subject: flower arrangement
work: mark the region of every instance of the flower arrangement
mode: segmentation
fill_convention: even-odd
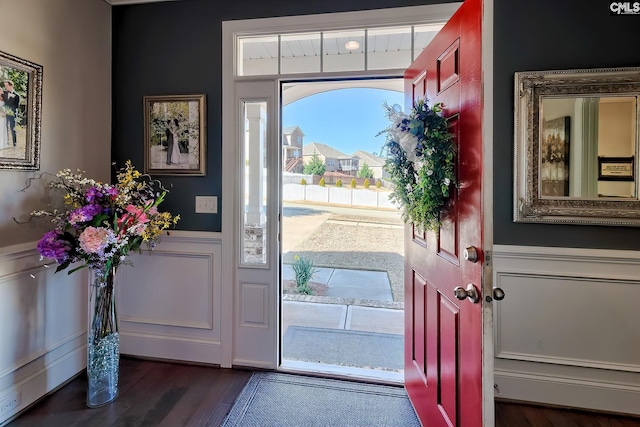
[[[441,213],[445,209],[449,198],[451,186],[455,184],[455,148],[452,134],[449,129],[447,121],[443,114],[443,103],[436,103],[431,108],[423,98],[417,101],[409,114],[403,113],[400,106],[384,104],[386,115],[392,124],[379,134],[386,133],[388,137],[382,150],[388,154],[385,168],[395,185],[390,198],[403,209],[403,218],[405,222],[409,221],[425,230],[429,229],[433,230],[438,229],[441,224]]]
[[[146,243],[152,250],[163,230],[177,223],[180,216],[158,211],[158,206],[164,201],[167,191],[160,182],[140,173],[127,161],[124,167],[117,171],[117,184],[106,184],[84,177],[81,171],[74,173],[69,168],[58,172],[48,186],[63,193],[64,209],[32,211],[31,217],[49,218],[55,227],[44,234],[37,244],[37,249],[42,258],[49,258],[58,262],[57,273],[74,265],[69,274],[86,267],[94,271],[89,294],[90,305],[87,350],[87,406],[92,407],[101,406],[115,399],[118,393],[119,357],[119,341],[118,324],[115,306],[114,278],[118,265],[131,262],[125,259],[132,251],[140,252],[141,244]]]
[[[158,207],[163,201],[167,192],[160,182],[140,173],[127,161],[125,166],[117,172],[117,184],[113,185],[103,183],[84,177],[81,171],[74,173],[69,169],[64,169],[56,174],[57,179],[50,181],[48,187],[64,191],[63,199],[66,209],[49,211],[41,210],[32,212],[31,217],[50,217],[54,227],[39,240],[37,247],[40,257],[54,259],[59,265],[56,272],[66,269],[76,262],[83,263],[68,272],[70,274],[82,268],[87,267],[106,273],[124,263],[127,255],[132,251],[140,251],[140,246],[144,241],[151,248],[155,245],[162,231],[178,222],[179,215],[174,216],[167,212],[159,212]]]

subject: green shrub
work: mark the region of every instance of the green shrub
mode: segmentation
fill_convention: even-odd
[[[368,178],[364,180],[364,188],[368,189],[370,186],[370,182]]]
[[[373,178],[374,176],[373,171],[368,165],[365,161],[362,166],[358,172],[358,177],[363,178]]]
[[[342,180],[340,179],[339,178],[336,182],[335,186],[338,187],[342,187]]]
[[[319,184],[321,187],[325,187],[325,181],[324,177],[322,177],[319,182]]]
[[[304,166],[304,170],[303,171],[305,174],[322,176],[326,172],[326,168],[323,162],[319,157],[317,153],[314,153],[310,162]]]
[[[294,258],[294,263],[291,265],[295,275],[297,290],[300,294],[310,295],[313,293],[311,288],[308,285],[308,283],[318,271],[314,266],[312,261],[308,259],[295,255]]]
[[[357,183],[356,182],[355,178],[352,178],[350,183],[350,187],[352,188],[356,188]]]
[[[300,185],[307,185],[307,183],[305,179],[303,177],[300,182]]]
[[[377,180],[375,185],[377,189],[378,188],[381,188],[381,181],[379,180]]]

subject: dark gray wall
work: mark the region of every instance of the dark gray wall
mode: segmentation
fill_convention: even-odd
[[[602,226],[527,224],[512,223],[513,189],[513,100],[514,72],[521,71],[632,66],[640,66],[640,16],[609,16],[608,1],[596,0],[543,0],[529,1],[495,0],[494,51],[494,226],[494,243],[505,244],[623,249],[640,249],[640,230],[635,228]]]
[[[222,2],[207,0],[180,0],[182,1],[113,7],[113,159],[120,163],[129,158],[141,169],[143,162],[143,118],[142,99],[144,95],[207,93],[208,173],[206,177],[164,177],[162,181],[174,187],[164,207],[183,216],[178,229],[191,230],[221,231],[220,215],[197,215],[193,213],[195,194],[221,194],[221,23],[225,20],[361,10],[438,3],[424,0],[279,0],[275,1],[249,0]],[[597,0],[541,0],[533,1],[495,0],[494,51],[495,143],[494,191],[495,195],[494,212],[495,242],[501,244],[629,249],[640,249],[640,232],[636,228],[518,224],[512,223],[513,139],[513,75],[515,71],[640,65],[640,16],[609,17],[608,2]]]

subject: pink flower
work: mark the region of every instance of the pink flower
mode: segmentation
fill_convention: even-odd
[[[146,208],[148,214],[151,215],[155,215],[158,213],[158,209],[157,206],[154,206],[155,202],[155,200],[151,199],[153,200],[147,200],[145,203],[145,210]]]
[[[107,246],[114,241],[114,235],[112,230],[104,228],[98,228],[89,226],[79,235],[79,243],[81,248],[84,252],[102,255]]]
[[[145,228],[144,224],[148,223],[150,220],[145,213],[143,209],[130,204],[126,208],[127,213],[118,219],[118,227],[121,233],[129,231],[135,234],[141,234]]]

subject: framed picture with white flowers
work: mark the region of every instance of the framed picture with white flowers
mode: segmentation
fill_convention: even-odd
[[[41,108],[42,104],[42,66],[0,51],[0,169],[36,170],[40,168]]]
[[[144,172],[151,175],[178,175],[201,176],[206,175],[205,137],[206,133],[205,116],[205,94],[190,95],[144,96],[144,154],[145,162]]]

